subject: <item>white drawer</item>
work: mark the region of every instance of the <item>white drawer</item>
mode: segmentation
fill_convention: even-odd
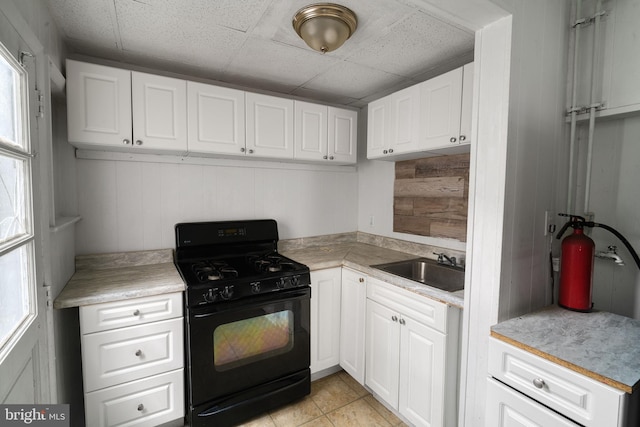
[[[184,383],[183,368],[170,372],[85,394],[85,417],[87,426],[122,426],[133,427],[154,426],[184,417]]]
[[[582,425],[589,427],[615,426],[625,403],[625,393],[528,352],[491,337],[489,348],[489,373],[495,378],[503,382]],[[538,383],[538,388],[534,384],[534,380]]]
[[[447,305],[431,299],[411,292],[371,277],[369,277],[367,284],[367,298],[371,299],[393,310],[401,311],[408,316],[419,322],[424,324],[443,333],[447,333]]]
[[[85,335],[82,336],[82,357],[84,376],[84,392],[89,392],[111,386],[183,367],[183,319],[179,318],[159,322]]]
[[[80,307],[80,317],[81,333],[85,334],[158,321],[182,316],[182,292],[159,295],[85,306]]]

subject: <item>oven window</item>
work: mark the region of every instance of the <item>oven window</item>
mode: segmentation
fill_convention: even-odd
[[[288,352],[293,348],[294,342],[294,313],[289,310],[277,312],[221,325],[214,330],[213,342],[214,346],[213,351],[214,365],[217,371],[224,371]]]

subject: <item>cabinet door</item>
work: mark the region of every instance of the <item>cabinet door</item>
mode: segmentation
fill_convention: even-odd
[[[134,147],[142,149],[182,152],[187,152],[187,120],[186,81],[177,79],[137,72],[132,72],[132,98]]]
[[[502,427],[578,427],[577,424],[527,397],[493,379],[488,379],[486,416],[485,425],[489,426]]]
[[[245,147],[245,91],[192,82],[187,82],[188,140],[188,150],[193,152],[243,155]]]
[[[83,145],[126,146],[132,143],[131,92],[131,71],[68,60],[66,64],[67,70],[66,80],[68,119],[68,138],[70,143]]]
[[[421,96],[421,149],[426,150],[442,148],[455,144],[459,142],[462,93],[462,67],[454,70],[420,84]]]
[[[365,384],[393,408],[398,409],[400,332],[397,313],[367,298],[366,357]]]
[[[388,142],[390,135],[390,111],[391,95],[372,102],[368,104],[367,126],[367,158],[372,159],[383,157],[387,155],[388,151]]]
[[[420,85],[416,85],[397,92],[392,95],[391,100],[391,136],[389,148],[391,154],[397,154],[420,151]]]
[[[473,84],[474,62],[467,64],[463,67],[462,98],[461,110],[460,133],[458,140],[460,144],[469,144],[471,140],[472,114]]]
[[[314,373],[338,365],[340,356],[340,328],[341,268],[330,269],[311,272],[311,372]]]
[[[301,160],[314,160],[321,161],[328,158],[327,149],[328,107],[322,105],[299,101],[294,101],[295,113],[295,117],[294,130],[295,138],[294,158]]]
[[[445,336],[438,332],[406,316],[401,316],[399,320],[400,326],[400,356],[399,412],[416,426],[436,426],[453,425],[453,420],[444,420],[445,372]]]
[[[342,286],[340,336],[340,365],[344,370],[361,384],[364,384],[365,365],[365,333],[366,311],[366,278],[365,274],[342,268]]]
[[[357,161],[357,122],[358,114],[356,111],[332,107],[328,107],[328,159],[337,163],[351,163],[355,164]]]
[[[246,145],[247,153],[259,157],[264,157],[286,159],[292,159],[294,151],[293,142],[293,129],[294,109],[293,100],[252,93],[246,93]]]

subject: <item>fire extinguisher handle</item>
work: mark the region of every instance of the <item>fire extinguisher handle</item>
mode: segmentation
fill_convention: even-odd
[[[556,235],[556,239],[561,239],[561,238],[567,229],[568,227],[572,225],[572,221],[567,221],[569,222],[566,222]]]

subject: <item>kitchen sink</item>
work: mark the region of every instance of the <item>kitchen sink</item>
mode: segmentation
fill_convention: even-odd
[[[465,272],[463,268],[450,266],[442,264],[430,259],[424,258],[413,259],[383,264],[373,265],[371,267],[408,279],[449,292],[453,292],[464,289],[464,282]]]

